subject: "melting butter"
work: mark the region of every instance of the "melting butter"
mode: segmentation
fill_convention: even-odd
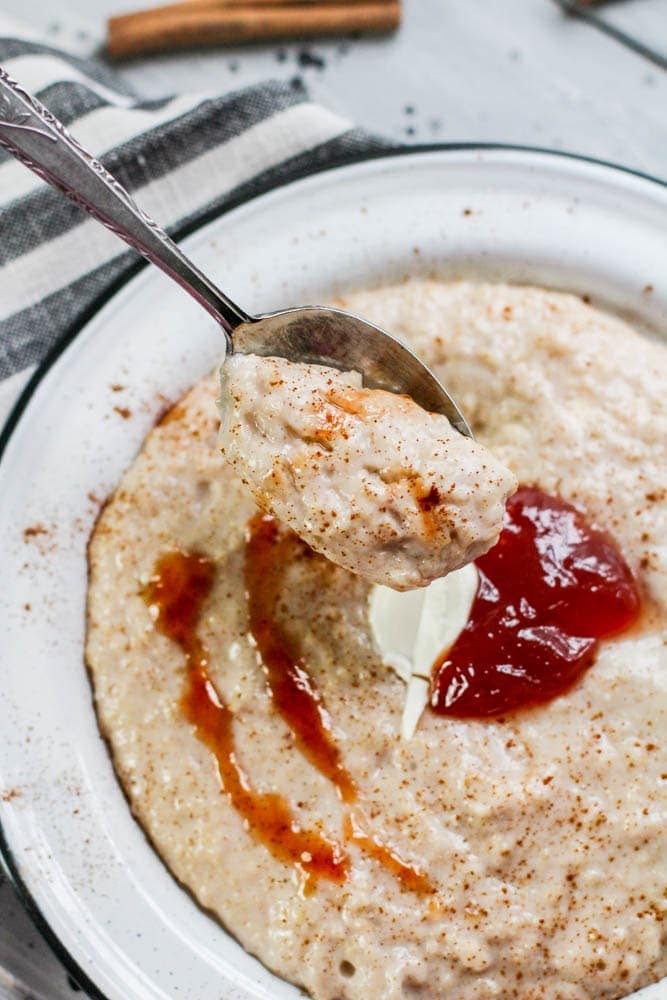
[[[406,685],[406,695],[401,724],[401,737],[407,741],[414,735],[421,715],[428,702],[431,670],[435,660],[454,644],[467,622],[478,587],[478,574],[474,564],[469,564],[421,589],[402,592],[380,585],[373,586],[369,598],[369,620],[374,641],[383,662],[395,671]]]

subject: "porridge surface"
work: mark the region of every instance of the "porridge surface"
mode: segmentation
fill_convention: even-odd
[[[410,743],[399,740],[404,685],[381,664],[370,639],[366,610],[369,584],[319,556],[297,552],[281,571],[281,625],[299,638],[305,664],[324,701],[344,764],[357,784],[361,806],[376,835],[427,876],[435,892],[412,892],[351,839],[348,881],[306,884],[298,867],[275,859],[251,834],[223,791],[214,757],[180,710],[184,679],[184,652],[156,629],[155,614],[143,597],[159,557],[177,550],[202,553],[215,563],[215,576],[197,631],[208,652],[208,674],[232,712],[237,754],[255,787],[285,796],[299,824],[342,840],[346,808],[332,783],[307,761],[273,707],[255,645],[250,641],[244,570],[246,528],[257,507],[217,450],[216,377],[206,378],[155,428],[100,519],[92,541],[87,654],[100,721],[133,810],[174,875],[264,964],[321,1000],[420,997],[454,1000],[618,998],[667,974],[661,923],[666,904],[667,819],[665,812],[667,676],[667,351],[571,296],[517,287],[416,282],[352,296],[343,304],[408,340],[456,396],[479,438],[518,478],[571,501],[612,534],[645,590],[646,613],[641,628],[602,645],[596,662],[573,691],[543,707],[492,721],[463,721],[425,713]]]

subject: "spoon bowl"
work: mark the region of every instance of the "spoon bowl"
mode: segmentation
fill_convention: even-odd
[[[314,306],[294,308],[259,316],[236,327],[232,334],[233,351],[238,353],[283,357],[292,361],[325,365],[344,371],[355,371],[362,375],[364,386],[410,395],[424,410],[444,415],[460,433],[472,437],[470,427],[454,401],[428,367],[423,364],[415,354],[394,337],[369,321],[341,309]]]
[[[0,67],[0,145],[162,270],[194,298],[216,320],[224,332],[227,354],[234,352],[283,357],[293,362],[318,363],[361,374],[365,386],[409,395],[424,409],[445,415],[461,434],[473,436],[459,408],[431,371],[406,347],[379,327],[342,310],[317,306],[299,307],[255,317],[248,314],[220,290],[138,206],[116,178],[72,137],[60,121]]]

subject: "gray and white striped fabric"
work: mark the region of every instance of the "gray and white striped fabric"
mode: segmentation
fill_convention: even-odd
[[[287,181],[304,173],[383,146],[382,142],[352,127],[348,121],[310,102],[301,84],[266,83],[225,95],[194,94],[144,102],[120,82],[114,72],[98,61],[76,58],[39,41],[4,34],[0,19],[0,64],[27,89],[39,97],[136,197],[140,205],[173,234],[233,200],[251,195],[265,185]],[[97,298],[135,264],[138,255],[0,149],[0,380],[6,380],[38,362],[64,332],[88,313]]]

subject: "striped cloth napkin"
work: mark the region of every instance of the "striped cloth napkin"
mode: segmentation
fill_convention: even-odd
[[[267,187],[384,146],[383,142],[353,127],[347,120],[311,102],[302,85],[269,82],[226,94],[187,94],[146,101],[126,87],[112,70],[97,61],[79,58],[33,38],[7,33],[0,15],[0,65],[53,112],[136,197],[139,204],[174,237],[213,211]],[[0,417],[25,378],[25,370],[39,362],[61,335],[89,314],[96,300],[136,262],[137,254],[0,149]]]
[[[79,58],[30,36],[0,15],[0,66],[42,101],[137,198],[139,205],[175,236],[212,212],[264,188],[386,146],[337,115],[310,102],[304,87],[270,82],[228,94],[187,94],[146,102],[124,85],[115,73],[98,61]],[[139,256],[0,148],[0,425],[32,369],[65,332],[89,315],[99,297],[133,267]],[[57,964],[45,951],[38,961],[50,967],[30,969],[26,924],[17,918],[0,871],[0,998],[59,997],[71,993],[64,976],[53,975]]]

